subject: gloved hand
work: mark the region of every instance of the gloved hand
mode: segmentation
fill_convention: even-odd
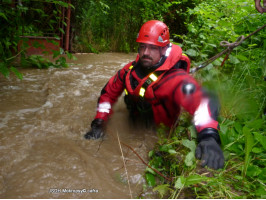
[[[84,135],[85,139],[98,139],[104,136],[104,120],[102,119],[94,119],[91,124],[91,130]]]
[[[201,166],[203,167],[206,166],[216,169],[223,168],[224,164],[224,156],[222,151],[219,145],[213,137],[206,137],[202,139],[201,139],[196,149],[196,158],[202,160]]]

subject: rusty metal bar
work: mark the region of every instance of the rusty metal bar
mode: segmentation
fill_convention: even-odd
[[[69,39],[70,33],[69,35],[70,31],[70,22],[71,12],[71,8],[70,3],[71,5],[71,0],[68,0],[68,4],[67,15],[67,19],[66,17],[67,23],[66,31],[65,35],[66,33],[65,38],[65,51],[69,51]]]

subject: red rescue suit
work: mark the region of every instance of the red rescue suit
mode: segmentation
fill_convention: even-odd
[[[182,55],[182,49],[178,46],[170,43],[170,47],[167,49],[164,62],[156,69],[144,77],[139,77],[135,69],[137,67],[138,57],[137,57],[136,61],[129,63],[116,73],[116,75],[111,78],[103,89],[99,98],[97,109],[97,113],[95,117],[106,121],[112,112],[112,106],[125,89],[127,95],[134,97],[137,102],[139,99],[143,100],[151,105],[154,120],[156,124],[162,123],[167,126],[171,127],[175,122],[180,113],[182,107],[192,115],[194,116],[194,124],[198,132],[199,132],[206,128],[213,128],[217,130],[218,126],[215,115],[211,105],[210,104],[210,98],[204,93],[199,85],[194,78],[189,75],[188,72],[190,66],[190,62],[187,56]],[[185,62],[187,66],[187,71],[176,67],[179,62]],[[135,86],[132,85],[133,78],[138,84]]]

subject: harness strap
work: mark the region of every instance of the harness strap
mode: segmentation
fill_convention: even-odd
[[[152,73],[151,73],[140,89],[139,93],[140,97],[144,98],[147,87],[153,82],[155,82],[158,78],[164,71],[156,71]]]
[[[126,75],[133,67],[133,65],[131,65],[128,69],[125,75],[126,77]],[[128,95],[128,90],[127,92],[126,87],[124,90],[126,95]]]
[[[166,73],[169,70],[183,57],[187,58],[187,56],[183,54],[182,56],[182,50],[179,46],[170,44],[170,45],[166,52],[166,57],[167,57],[164,63],[159,67],[158,66],[158,70],[153,72],[140,81],[138,86],[137,87],[133,89],[130,85],[130,76],[131,72],[129,72],[133,69],[134,63],[129,67],[124,76],[125,76],[125,84],[129,84],[129,85],[127,89],[125,89],[125,94],[127,95],[132,93],[140,97],[140,98],[144,98],[147,89],[148,90],[149,90],[149,86],[162,77],[162,74]],[[175,53],[170,54],[173,50]],[[190,66],[186,66],[187,69]],[[149,98],[154,98],[152,97],[146,97]]]
[[[144,98],[146,90],[150,84],[151,84],[156,81],[157,81],[158,77],[163,73],[166,71],[156,71],[152,73],[151,73],[147,79],[146,80],[141,87],[139,91],[139,96],[142,98]],[[129,93],[126,88],[124,89],[125,95],[129,95],[127,94]],[[133,65],[132,65],[128,68],[130,69],[126,72],[129,73],[130,71],[133,67]]]

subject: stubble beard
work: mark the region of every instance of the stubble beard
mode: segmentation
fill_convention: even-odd
[[[141,59],[140,57],[140,62],[143,68],[148,69],[152,68],[153,64],[152,63],[153,61],[150,57],[149,59],[151,60],[144,60],[143,57],[146,58],[144,55]]]

